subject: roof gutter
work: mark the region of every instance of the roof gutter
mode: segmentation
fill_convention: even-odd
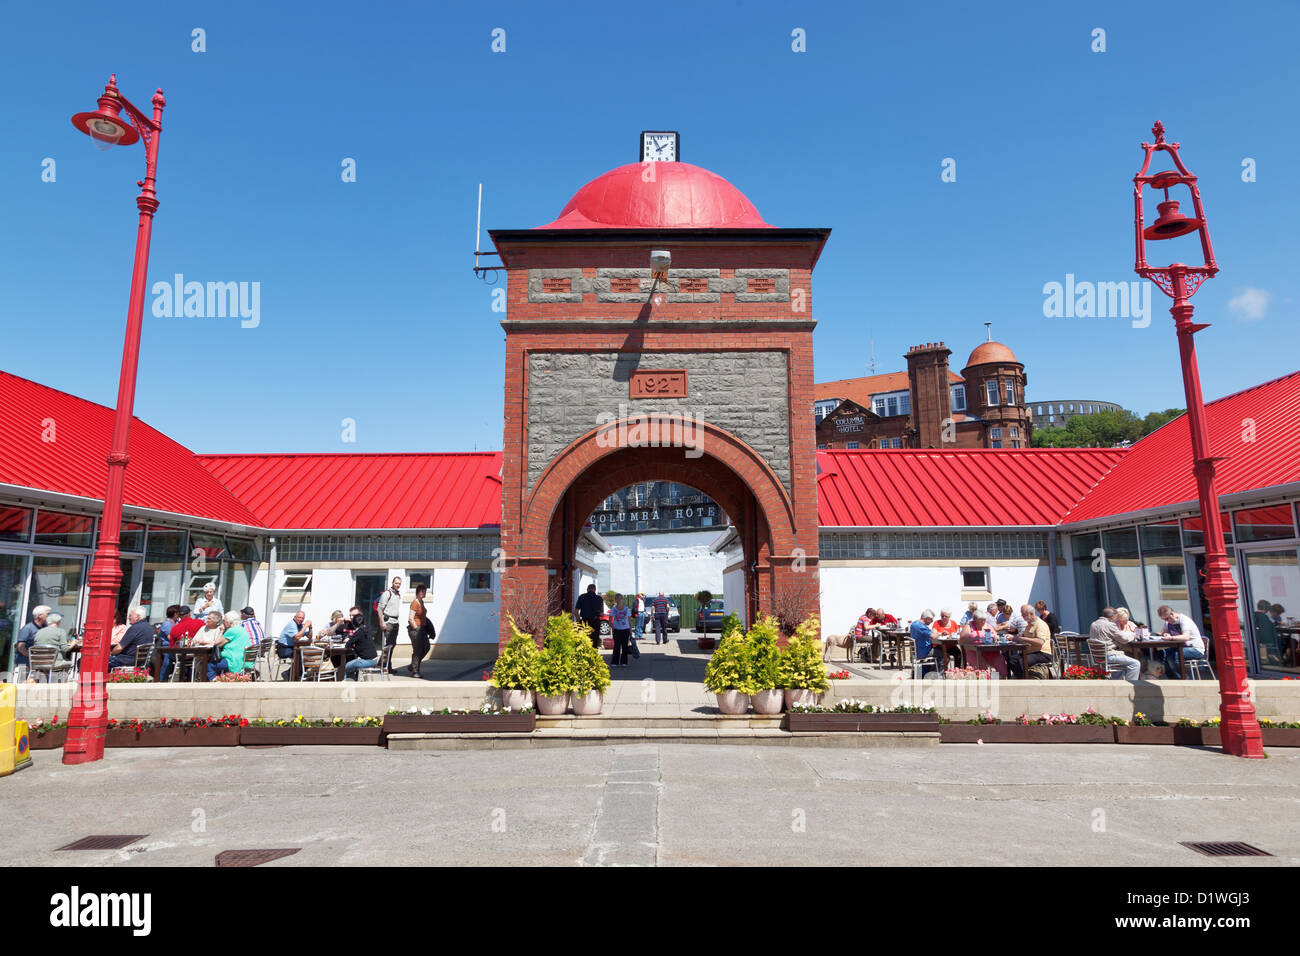
[[[1060,524],[1057,529],[1067,534],[1162,518],[1173,518],[1200,515],[1199,500],[1190,500],[1156,507]],[[1218,496],[1221,507],[1231,509],[1249,505],[1253,506],[1274,503],[1285,503],[1300,497],[1300,481]]]
[[[99,499],[22,486],[0,483],[0,494],[11,497],[20,503],[29,504],[38,507],[43,504],[53,504],[86,512],[95,517],[102,517],[103,501]],[[248,534],[263,534],[267,532],[266,528],[199,516],[171,512],[123,503],[123,515],[156,520],[170,524],[196,524]]]

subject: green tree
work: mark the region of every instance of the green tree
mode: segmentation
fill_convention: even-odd
[[[1154,411],[1145,416],[1143,420],[1143,436],[1147,435],[1185,413],[1185,409],[1167,409],[1163,411]]]
[[[1078,447],[1112,447],[1125,443],[1135,442],[1184,412],[1179,409],[1168,409],[1161,412],[1152,412],[1142,419],[1129,410],[1106,410],[1086,415],[1076,415],[1069,420],[1064,427],[1035,429],[1031,441],[1033,447],[1073,448]]]

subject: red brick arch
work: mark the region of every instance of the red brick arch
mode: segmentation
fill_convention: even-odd
[[[698,458],[686,458],[686,449],[678,447],[641,448],[607,447],[597,439],[603,429],[619,427],[619,421],[594,428],[568,446],[546,467],[527,499],[523,511],[521,552],[536,555],[551,551],[552,525],[564,496],[574,490],[573,514],[584,522],[600,501],[617,490],[643,480],[670,480],[696,488],[715,500],[736,523],[745,513],[745,490],[752,494],[761,512],[773,552],[786,553],[797,546],[794,510],[788,493],[778,477],[754,449],[728,431],[706,423],[699,423],[703,434]]]

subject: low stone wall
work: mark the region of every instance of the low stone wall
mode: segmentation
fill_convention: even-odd
[[[826,701],[854,698],[880,706],[935,706],[942,716],[959,721],[973,718],[987,710],[1005,721],[1023,714],[1061,713],[1078,714],[1092,707],[1099,713],[1131,720],[1137,711],[1151,719],[1172,722],[1184,717],[1199,721],[1218,716],[1220,702],[1218,681],[1071,681],[970,681],[935,679],[870,680],[852,679],[832,682]],[[1300,721],[1300,681],[1267,680],[1249,683],[1258,716],[1277,720]]]
[[[485,683],[464,681],[433,682],[394,681],[325,683],[306,682],[208,683],[117,684],[108,686],[108,711],[111,718],[167,719],[239,714],[250,719],[290,719],[299,715],[310,718],[382,716],[392,708],[479,708],[488,692],[499,693]],[[18,686],[17,717],[29,721],[58,715],[65,720],[71,707],[74,685],[66,684]]]

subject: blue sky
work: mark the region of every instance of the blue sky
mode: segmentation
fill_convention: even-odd
[[[1127,4],[928,4],[870,7],[809,3],[232,4],[134,3],[127,17],[102,4],[8,5],[0,16],[0,77],[10,91],[0,188],[0,368],[111,405],[115,395],[135,231],[134,181],[144,173],[139,146],[100,153],[68,123],[71,113],[92,109],[108,75],[142,108],[159,85],[167,96],[149,279],[260,282],[260,325],[243,329],[238,319],[156,318],[146,309],[136,414],[196,451],[450,451],[500,448],[503,336],[488,288],[470,273],[476,190],[484,183],[484,229],[531,227],[551,220],[581,183],[636,157],[639,129],[680,129],[684,159],[730,178],[773,225],[834,229],[813,279],[817,380],[865,375],[872,340],[880,372],[903,368],[902,352],[917,342],[945,340],[959,369],[988,322],[1027,366],[1030,400],[1095,397],[1143,412],[1183,404],[1175,340],[1163,295],[1155,294],[1149,328],[1122,318],[1044,318],[1045,282],[1133,280],[1131,181],[1154,119],[1162,120],[1200,181],[1222,274],[1195,295],[1204,388],[1210,398],[1295,370],[1296,302],[1288,283],[1300,245],[1288,230],[1297,212],[1296,4],[1186,4],[1149,17]],[[356,159],[357,182],[341,182],[341,162]],[[492,29],[506,30],[506,52],[491,52]],[[342,442],[342,419],[356,420],[356,443]],[[791,51],[793,29],[806,30],[806,53]],[[943,159],[956,160],[956,182],[941,182]],[[206,31],[206,52],[192,52],[192,29]],[[1106,52],[1091,52],[1094,28],[1105,29]],[[1255,160],[1256,181],[1242,182],[1244,159]],[[55,182],[41,181],[45,159],[55,160]]]

